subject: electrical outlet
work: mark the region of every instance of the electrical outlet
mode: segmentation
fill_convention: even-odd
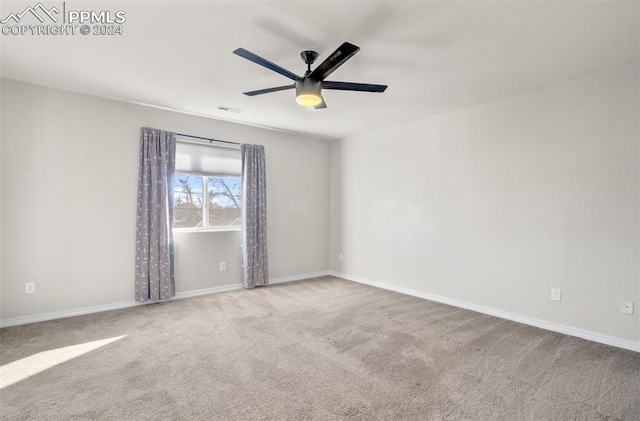
[[[634,312],[634,301],[628,301],[624,300],[622,301],[622,305],[621,312],[623,313],[632,315]]]
[[[554,301],[561,301],[561,289],[553,288],[551,290],[551,300]]]
[[[221,272],[225,272],[227,270],[227,266],[226,262],[220,262],[220,270]]]
[[[25,284],[25,294],[35,294],[36,290],[35,289],[35,282],[28,282],[26,283]]]
[[[339,253],[338,257],[339,261],[343,261],[343,254],[341,253]]]

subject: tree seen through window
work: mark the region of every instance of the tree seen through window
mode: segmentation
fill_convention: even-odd
[[[213,229],[217,228],[239,226],[241,219],[241,182],[240,177],[226,176],[203,176],[183,174],[176,174],[174,184],[174,228],[190,228]]]

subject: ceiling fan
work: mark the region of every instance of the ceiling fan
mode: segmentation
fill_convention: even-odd
[[[325,80],[328,76],[360,50],[358,46],[345,42],[325,60],[312,71],[311,66],[320,54],[314,51],[303,51],[300,55],[307,67],[305,74],[301,77],[253,53],[242,48],[236,49],[233,53],[293,80],[293,84],[245,92],[246,96],[252,96],[296,88],[296,101],[301,105],[319,109],[326,108],[326,104],[321,94],[322,89],[369,92],[384,92],[388,86],[384,85],[330,81]]]

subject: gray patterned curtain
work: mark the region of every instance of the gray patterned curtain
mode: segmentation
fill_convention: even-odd
[[[175,169],[176,133],[141,127],[140,152],[140,164],[138,186],[137,208],[135,297],[136,301],[154,301],[167,300],[175,295],[172,222],[173,216],[173,180]]]
[[[267,231],[266,204],[266,175],[264,146],[257,145],[241,144],[242,170],[242,249],[243,283],[244,288],[253,288],[257,286],[268,284],[267,242],[266,235]]]

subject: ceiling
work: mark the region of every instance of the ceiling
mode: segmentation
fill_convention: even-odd
[[[79,35],[65,36],[0,35],[2,77],[73,91],[248,124],[332,139],[466,107],[639,62],[639,1],[291,1],[235,1],[91,2],[65,1],[66,10],[126,11],[122,36]],[[327,79],[390,85],[383,94],[336,91],[323,91],[328,108],[321,111],[297,106],[293,89],[249,98],[241,92],[288,84],[290,80],[231,53],[240,46],[300,75],[306,69],[298,54],[303,50],[315,50],[321,53],[316,65],[346,40],[361,47],[360,51]],[[1,19],[37,2],[2,1],[0,8]],[[62,8],[62,1],[43,1],[44,6]],[[220,106],[240,109],[240,114],[219,110]]]

